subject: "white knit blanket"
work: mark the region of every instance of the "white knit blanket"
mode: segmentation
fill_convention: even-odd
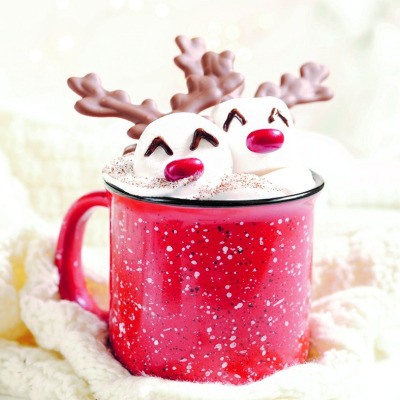
[[[309,362],[277,373],[259,382],[238,387],[218,384],[198,384],[170,381],[157,378],[131,376],[111,355],[106,345],[107,332],[106,325],[76,304],[66,301],[60,301],[58,293],[58,275],[53,263],[54,240],[28,229],[15,236],[2,241],[0,256],[0,394],[33,399],[96,399],[101,400],[144,399],[208,399],[361,399],[370,398],[399,399],[400,391],[397,375],[400,357],[400,230],[394,227],[388,230],[366,229],[352,234],[338,235],[317,241],[314,267],[313,300],[311,318],[311,346]]]

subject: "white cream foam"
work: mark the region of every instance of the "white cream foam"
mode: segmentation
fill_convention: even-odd
[[[147,197],[169,197],[193,199],[236,200],[260,199],[285,196],[306,191],[314,187],[315,183],[309,170],[305,168],[289,167],[274,171],[261,176],[253,174],[226,174],[222,176],[202,176],[198,178],[185,178],[174,182],[170,182],[162,178],[152,178],[134,175],[134,157],[128,154],[117,158],[108,163],[103,170],[103,178],[107,182],[130,194]]]

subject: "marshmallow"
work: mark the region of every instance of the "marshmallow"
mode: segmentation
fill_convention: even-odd
[[[199,115],[192,113],[172,113],[156,120],[147,126],[139,140],[134,154],[123,157],[106,167],[103,172],[105,180],[116,185],[126,191],[143,196],[167,196],[189,198],[207,197],[212,190],[219,185],[223,176],[232,174],[232,160],[230,151],[224,134],[216,125],[209,120]]]
[[[221,176],[226,173],[231,173],[232,169],[232,161],[230,152],[227,144],[226,139],[218,127],[209,120],[199,115],[191,113],[172,113],[156,120],[147,126],[139,140],[133,158],[135,175],[151,178],[165,178],[165,169],[167,165],[173,161],[191,158],[197,158],[204,164],[204,171],[202,178],[214,176]],[[196,129],[202,129],[219,142],[215,146],[206,139],[200,139],[197,149],[189,150],[193,140]],[[161,145],[157,147],[152,154],[144,156],[156,137],[161,137],[171,150],[173,154],[168,155]]]
[[[233,158],[233,172],[238,173],[255,173],[259,175],[292,164],[292,160],[295,149],[293,145],[291,128],[293,124],[289,109],[283,101],[277,98],[269,96],[257,98],[237,98],[226,101],[214,107],[212,111],[212,116],[216,124],[225,132]],[[271,144],[268,148],[269,137],[263,140],[263,134],[267,134],[279,132],[278,143],[273,136]],[[256,133],[258,142],[265,146],[265,152],[259,152],[263,150],[255,147],[251,140]]]

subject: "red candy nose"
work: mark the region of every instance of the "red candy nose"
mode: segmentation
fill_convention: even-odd
[[[284,136],[282,132],[278,130],[274,129],[261,129],[253,131],[248,135],[246,140],[246,144],[249,150],[256,153],[266,153],[275,151],[279,149],[283,144],[284,140]]]
[[[165,167],[164,174],[167,181],[174,182],[181,179],[194,176],[197,177],[201,175],[204,171],[204,166],[201,160],[194,158],[186,158],[184,159],[179,159],[171,162]]]

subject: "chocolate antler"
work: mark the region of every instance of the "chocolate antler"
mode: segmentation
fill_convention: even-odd
[[[224,71],[220,75],[233,72],[234,53],[228,51],[218,54],[210,52],[206,53],[205,44],[203,38],[194,38],[190,39],[180,34],[175,41],[182,53],[182,54],[174,58],[174,61],[177,66],[184,71],[186,79],[192,75],[197,75],[195,76],[207,75],[212,76],[215,70],[218,74],[218,69],[215,64],[221,61],[224,65]],[[222,101],[240,96],[244,89],[244,80],[242,76],[241,84],[240,82],[235,90],[230,91],[219,100]],[[231,75],[230,79],[236,82],[237,76]],[[214,67],[210,68],[213,63]],[[213,53],[213,57],[209,55]]]
[[[205,44],[203,39],[198,37],[190,39],[182,35],[176,37],[175,41],[180,50],[181,50],[182,54],[175,57],[174,60],[175,64],[185,73],[185,78],[191,75],[202,75],[203,73],[201,62],[202,57],[206,51]]]
[[[171,99],[171,104],[173,112],[181,111],[198,113],[207,108],[219,103],[224,97],[230,94],[239,87],[243,85],[244,77],[240,74],[233,71],[234,54],[229,51],[225,51],[219,54],[212,52],[206,52],[201,58],[201,74],[197,73],[188,76],[187,80],[188,94],[176,94]]]
[[[128,130],[128,135],[134,139],[138,139],[145,128],[148,124],[164,115],[158,109],[155,102],[150,99],[146,99],[139,105],[135,105],[130,102],[130,98],[128,94],[122,90],[108,91],[103,88],[100,78],[95,73],[91,73],[81,78],[73,77],[68,79],[68,86],[76,93],[82,97],[75,105],[75,109],[80,113],[84,115],[96,117],[119,117],[130,121],[136,125]]]
[[[333,96],[333,91],[329,88],[320,85],[329,75],[329,71],[325,66],[315,63],[310,62],[301,66],[300,71],[300,79],[291,74],[284,74],[281,78],[281,82],[280,86],[267,82],[261,84],[256,92],[255,97],[259,97],[272,96],[277,97],[283,100],[289,108],[297,104],[301,104],[306,103],[330,100]]]
[[[243,85],[244,78],[240,74],[233,72],[233,65],[234,57],[233,53],[226,51],[220,54],[209,52],[205,53],[204,41],[200,38],[189,39],[183,36],[178,36],[176,41],[183,54],[175,58],[175,62],[185,73],[187,80],[188,94],[176,94],[171,100],[172,112],[184,111],[197,113],[220,102],[224,96],[228,95],[238,88]],[[139,105],[131,104],[129,95],[122,90],[108,91],[103,88],[100,78],[95,74],[91,73],[81,78],[73,77],[68,80],[69,87],[83,98],[75,104],[75,109],[82,114],[97,117],[119,117],[130,121],[136,125],[128,130],[128,135],[134,139],[138,139],[148,124],[165,115],[159,111],[155,102],[150,99],[145,100]],[[132,146],[124,151],[132,151]]]

